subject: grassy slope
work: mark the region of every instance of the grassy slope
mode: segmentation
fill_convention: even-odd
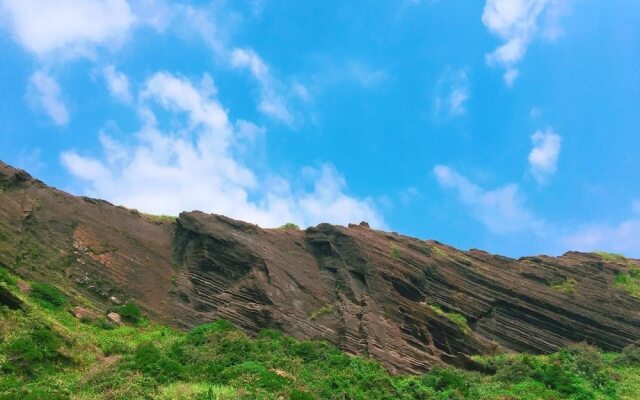
[[[15,278],[0,270],[0,283],[22,298],[27,306],[26,311],[12,311],[0,305],[0,399],[240,399],[504,399],[640,399],[640,351],[632,348],[624,354],[602,354],[587,345],[578,345],[550,356],[510,355],[477,358],[496,373],[485,375],[450,368],[434,370],[421,376],[392,376],[373,360],[348,355],[323,342],[295,340],[273,331],[265,331],[257,338],[250,338],[223,320],[208,324],[185,333],[144,321],[114,327],[102,319],[92,322],[81,322],[69,314],[70,302],[56,292],[55,288],[42,287],[28,296],[21,294],[15,285]]]

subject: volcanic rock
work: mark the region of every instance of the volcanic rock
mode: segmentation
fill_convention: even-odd
[[[69,310],[72,315],[78,319],[82,321],[92,322],[93,321],[97,318],[96,314],[92,311],[88,309],[83,307],[78,306]]]
[[[513,259],[477,250],[461,251],[435,241],[422,240],[368,228],[365,224],[342,226],[323,224],[303,230],[265,228],[220,216],[195,211],[182,213],[175,221],[156,221],[134,211],[99,200],[71,195],[47,186],[23,172],[0,162],[0,263],[32,280],[49,282],[87,295],[107,311],[112,296],[134,300],[151,319],[185,329],[216,319],[225,318],[252,335],[265,328],[274,328],[298,338],[326,339],[349,353],[366,354],[381,361],[390,371],[419,372],[441,363],[473,368],[472,355],[511,351],[548,353],[574,342],[586,341],[608,351],[619,350],[640,337],[640,301],[615,284],[616,275],[640,268],[639,260],[604,257],[597,254],[570,252],[558,257],[537,256]]]
[[[118,314],[114,312],[111,312],[107,314],[107,319],[111,322],[117,324],[121,324],[121,316]]]

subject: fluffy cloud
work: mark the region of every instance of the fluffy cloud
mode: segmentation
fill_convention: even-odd
[[[62,99],[61,89],[56,81],[43,71],[36,71],[30,78],[27,92],[27,96],[35,106],[42,109],[51,119],[57,125],[64,125],[68,123],[69,119],[69,113],[65,104]]]
[[[65,0],[51,1],[29,0],[1,0],[1,10],[8,22],[16,41],[39,57],[45,56],[55,51],[63,51],[65,56],[91,55],[95,46],[104,45],[114,45],[125,37],[136,20],[126,0]]]
[[[130,90],[130,86],[128,78],[124,73],[117,71],[113,65],[107,65],[103,70],[103,74],[107,84],[107,87],[112,96],[117,99],[124,102],[129,102],[133,99]]]
[[[526,209],[523,196],[519,192],[517,185],[511,184],[492,190],[486,190],[464,177],[448,166],[438,165],[433,171],[439,184],[445,188],[452,189],[456,191],[460,201],[468,207],[472,215],[479,220],[492,232],[498,234],[505,234],[526,231],[541,234],[546,224]]]
[[[290,125],[295,121],[288,100],[303,86],[291,87],[281,82],[271,73],[268,66],[252,48],[232,48],[225,22],[236,19],[222,6],[195,6],[171,3],[165,0],[143,0],[132,2],[125,0],[62,0],[56,1],[24,0],[0,0],[0,22],[5,22],[15,40],[28,51],[36,55],[42,63],[67,61],[85,57],[99,63],[99,49],[116,49],[131,36],[134,29],[141,26],[150,26],[160,33],[168,29],[184,37],[194,36],[208,46],[218,61],[228,67],[247,70],[259,86],[258,108],[261,113]],[[126,102],[131,101],[126,76],[118,72],[110,65],[102,70],[109,88],[114,97]]]
[[[371,200],[352,197],[345,193],[347,181],[330,165],[322,165],[317,168],[306,168],[303,174],[309,186],[294,187],[288,180],[272,175],[261,176],[242,162],[235,151],[241,141],[261,130],[246,121],[231,122],[224,108],[215,97],[216,90],[211,79],[206,76],[198,86],[184,78],[163,71],[152,76],[146,83],[140,97],[139,111],[144,122],[142,127],[136,134],[136,143],[130,147],[102,134],[104,157],[100,159],[82,156],[72,150],[61,155],[61,161],[70,172],[87,183],[83,192],[89,195],[106,198],[116,203],[158,214],[175,214],[183,210],[199,210],[218,213],[268,226],[276,226],[289,221],[305,226],[322,222],[344,223],[367,220],[376,226],[383,226],[382,219]],[[172,117],[172,126],[176,131],[164,130],[153,112],[168,112]],[[178,127],[176,121],[182,121]]]
[[[539,21],[542,17],[546,18],[547,23],[543,30],[548,38],[556,37],[559,30],[557,22],[561,9],[566,6],[562,0],[486,0],[482,17],[482,21],[487,29],[505,41],[491,53],[486,56],[489,64],[502,65],[506,70],[504,77],[505,83],[510,87],[519,75],[517,64],[525,55],[527,47],[539,31]],[[569,0],[564,0],[565,4]]]
[[[458,117],[463,115],[467,112],[465,105],[470,97],[470,92],[467,73],[463,70],[453,70],[448,67],[438,80],[436,87],[436,96],[434,100],[433,112],[437,119],[448,119]]]
[[[528,157],[531,172],[535,179],[540,183],[546,183],[551,176],[555,173],[561,148],[561,137],[550,129],[544,131],[536,131],[531,137],[533,147]]]
[[[279,94],[279,90],[277,89],[278,83],[272,76],[267,65],[252,49],[244,49],[236,48],[231,53],[231,64],[233,67],[247,69],[260,85],[260,98],[258,108],[262,113],[288,124],[293,123],[293,117],[287,106],[283,97]]]

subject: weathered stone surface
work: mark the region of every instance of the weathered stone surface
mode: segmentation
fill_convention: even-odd
[[[69,311],[73,316],[82,321],[86,321],[90,322],[95,320],[97,318],[96,314],[92,311],[88,309],[83,307],[78,306],[70,309]]]
[[[121,316],[118,314],[114,312],[111,312],[107,314],[107,319],[111,322],[117,324],[121,324]]]
[[[266,327],[276,328],[299,338],[325,339],[352,353],[368,354],[382,361],[390,370],[416,372],[442,362],[473,368],[469,355],[506,351],[551,352],[574,341],[587,341],[607,350],[618,350],[640,337],[640,301],[614,285],[616,274],[640,267],[640,260],[606,260],[595,254],[570,252],[560,257],[527,257],[517,260],[474,250],[463,252],[439,243],[369,229],[364,223],[345,227],[322,224],[305,230],[269,229],[223,217],[196,212],[182,213],[176,222],[150,221],[139,213],[98,200],[75,197],[49,187],[0,162],[0,262],[35,280],[49,281],[94,297],[106,310],[112,297],[132,299],[153,319],[185,328],[222,317],[253,334]],[[455,312],[467,318],[468,328],[449,320],[445,314]],[[552,286],[567,281],[575,282],[569,294]]]

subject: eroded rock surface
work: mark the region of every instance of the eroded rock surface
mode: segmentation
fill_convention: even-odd
[[[476,250],[464,252],[439,243],[370,229],[366,223],[345,227],[322,224],[305,230],[269,229],[223,217],[196,212],[182,213],[175,222],[162,221],[100,200],[75,197],[42,184],[25,173],[0,163],[0,262],[26,277],[61,284],[66,290],[92,296],[107,309],[110,297],[138,303],[151,318],[185,328],[223,317],[253,334],[264,328],[275,328],[299,338],[325,339],[350,352],[371,355],[394,371],[417,372],[439,363],[474,367],[468,356],[503,351],[551,352],[572,342],[587,341],[607,350],[618,350],[640,338],[640,301],[614,285],[616,275],[640,267],[639,260],[620,259],[608,260],[596,254],[570,252],[560,257],[528,257],[516,260]],[[468,324],[456,323],[450,315],[464,316]]]

